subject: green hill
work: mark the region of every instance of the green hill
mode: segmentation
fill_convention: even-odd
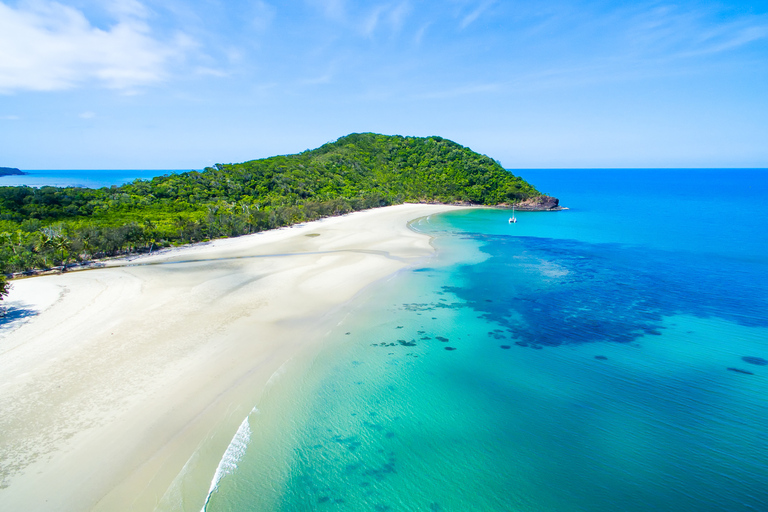
[[[27,174],[16,168],[4,167],[0,167],[0,176],[13,175],[22,175]]]
[[[356,210],[406,202],[457,202],[490,205],[517,202],[541,195],[532,186],[504,169],[494,160],[441,137],[403,137],[365,133],[349,135],[315,149],[292,155],[278,156],[236,164],[218,164],[201,172],[194,171],[135,181],[122,186],[98,189],[44,187],[0,187],[0,273],[60,265],[74,261],[226,236],[235,236]]]
[[[540,194],[532,186],[507,171],[491,158],[476,153],[451,141],[438,137],[423,138],[380,135],[366,133],[349,135],[319,148],[294,155],[275,157],[238,164],[220,165],[208,170],[210,178],[225,177],[258,192],[258,197],[267,204],[294,204],[310,199],[326,200],[341,197],[348,198],[378,196],[388,203],[411,201],[469,202],[488,205],[517,201]]]

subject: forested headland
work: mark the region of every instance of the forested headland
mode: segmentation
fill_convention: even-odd
[[[365,133],[349,135],[315,149],[292,155],[278,156],[236,164],[218,164],[205,170],[173,174],[102,189],[42,187],[0,187],[0,274],[67,265],[71,263],[223,237],[236,236],[358,210],[408,202],[469,203],[483,205],[511,204],[541,195],[534,187],[512,174],[492,159],[441,137],[404,137]]]
[[[22,175],[27,174],[16,168],[4,167],[0,167],[0,176],[15,175]]]

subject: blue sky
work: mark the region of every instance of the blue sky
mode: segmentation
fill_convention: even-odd
[[[507,168],[585,167],[768,167],[768,1],[664,2],[437,0],[348,1],[344,0],[198,0],[0,1],[0,165],[32,169],[188,169],[302,151],[357,131],[410,135],[440,135],[497,159]]]

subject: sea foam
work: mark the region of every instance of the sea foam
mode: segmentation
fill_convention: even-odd
[[[242,422],[224,454],[217,468],[211,483],[206,500],[201,512],[205,511],[212,495],[217,489],[222,478],[234,472],[245,453],[249,442],[251,438],[252,432],[249,422],[250,414],[259,412],[255,406],[252,411]]]

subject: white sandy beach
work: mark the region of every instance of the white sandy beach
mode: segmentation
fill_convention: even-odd
[[[428,237],[407,229],[408,220],[456,208],[442,205],[402,205],[346,215],[290,228],[183,248],[114,263],[106,268],[15,281],[6,305],[30,314],[0,327],[0,509],[25,511],[144,510],[164,509],[200,511],[221,456],[242,421],[256,403],[270,378],[293,356],[317,349],[319,338],[333,326],[346,303],[367,286],[433,253]]]

